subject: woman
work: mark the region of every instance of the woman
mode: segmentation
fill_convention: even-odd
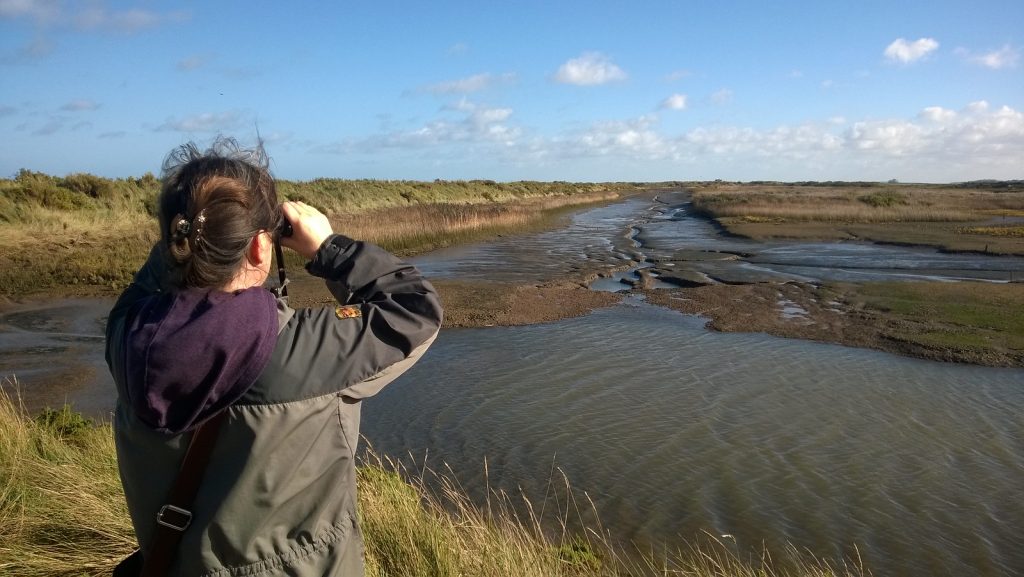
[[[158,510],[165,503],[193,431],[222,410],[226,414],[193,504],[191,522],[182,534],[168,575],[362,575],[362,543],[356,516],[355,467],[361,400],[374,394],[411,366],[435,338],[443,316],[436,292],[415,268],[375,246],[334,233],[325,215],[301,202],[278,203],[263,148],[245,152],[233,140],[219,140],[205,154],[189,144],[173,152],[164,163],[159,207],[160,241],[110,313],[107,330],[107,361],[119,391],[114,426],[119,468],[131,518],[144,556],[152,544]],[[295,310],[263,286],[271,269],[271,255],[282,215],[294,230],[279,243],[308,259],[307,271],[324,279],[338,306]]]

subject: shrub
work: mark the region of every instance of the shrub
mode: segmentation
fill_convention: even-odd
[[[868,195],[859,196],[858,200],[873,207],[880,208],[886,208],[901,205],[907,205],[907,198],[901,193],[894,191],[882,191],[872,193]]]
[[[115,194],[115,190],[110,181],[97,176],[85,173],[76,173],[64,177],[58,184],[64,188],[98,199],[109,199],[113,198]]]

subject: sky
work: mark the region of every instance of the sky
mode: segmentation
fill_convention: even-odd
[[[286,2],[111,0],[0,0],[0,178],[24,168],[59,175],[83,171],[117,178],[158,172],[170,150],[189,141],[205,146],[220,134],[250,146],[262,138],[279,178],[466,179],[604,181],[725,180],[850,180],[934,182],[1024,178],[1024,4],[1022,0],[651,2],[641,0]]]

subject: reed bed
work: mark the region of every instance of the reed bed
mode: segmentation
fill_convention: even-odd
[[[695,209],[716,218],[731,218],[749,222],[836,222],[859,223],[915,222],[952,222],[973,221],[1017,214],[1024,210],[1024,192],[1017,190],[998,192],[946,186],[908,185],[879,185],[868,186],[721,185],[694,190],[693,199]]]
[[[14,179],[0,179],[0,270],[5,270],[5,282],[0,285],[0,295],[18,296],[42,292],[114,293],[127,285],[158,236],[155,215],[159,183],[151,174],[137,179],[107,179],[85,174],[58,177],[22,170]],[[436,181],[432,182],[319,179],[307,182],[278,181],[280,199],[303,200],[325,212],[340,233],[377,243],[404,256],[499,234],[524,232],[546,225],[565,208],[616,198],[620,192],[638,190],[637,185],[552,182]]]
[[[611,200],[619,196],[613,192],[594,192],[568,196],[542,197],[498,203],[480,204],[458,204],[444,203],[372,209],[359,213],[333,213],[330,218],[334,227],[349,236],[370,241],[398,254],[411,254],[462,242],[473,238],[503,231],[522,232],[545,224],[547,217],[557,216],[564,209],[582,205]]]
[[[360,521],[366,544],[366,574],[370,576],[464,576],[469,577],[540,576],[606,577],[646,575],[708,577],[849,577],[869,574],[857,559],[849,563],[831,563],[791,548],[777,561],[766,552],[742,552],[726,537],[707,536],[696,543],[650,551],[632,551],[613,544],[612,535],[599,525],[576,530],[568,529],[583,508],[593,507],[587,498],[582,506],[573,497],[563,474],[554,484],[564,498],[547,499],[537,507],[524,497],[492,491],[483,505],[473,502],[451,474],[412,473],[394,461],[369,453],[359,467]],[[10,381],[0,388],[0,574],[21,577],[109,575],[115,563],[134,548],[134,538],[118,477],[110,424],[90,422],[66,407],[31,417],[4,389],[17,389],[17,382]]]

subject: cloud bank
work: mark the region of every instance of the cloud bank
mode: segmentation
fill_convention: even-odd
[[[973,102],[959,111],[934,105],[923,109],[914,118],[852,121],[840,117],[762,129],[739,126],[705,126],[674,134],[663,129],[657,114],[622,120],[608,120],[553,135],[539,135],[515,124],[511,108],[489,107],[463,100],[446,108],[448,114],[456,113],[460,118],[437,120],[412,129],[349,141],[343,146],[322,147],[317,151],[371,154],[383,148],[462,161],[475,158],[510,166],[551,166],[570,170],[584,161],[598,161],[600,166],[650,165],[649,180],[707,178],[707,171],[716,170],[716,176],[733,179],[814,180],[886,180],[893,178],[931,182],[963,181],[984,178],[1022,178],[1024,151],[1024,113],[1007,106],[995,107],[984,101]],[[567,177],[585,180],[593,177],[584,172]],[[643,181],[644,176],[622,176]]]

